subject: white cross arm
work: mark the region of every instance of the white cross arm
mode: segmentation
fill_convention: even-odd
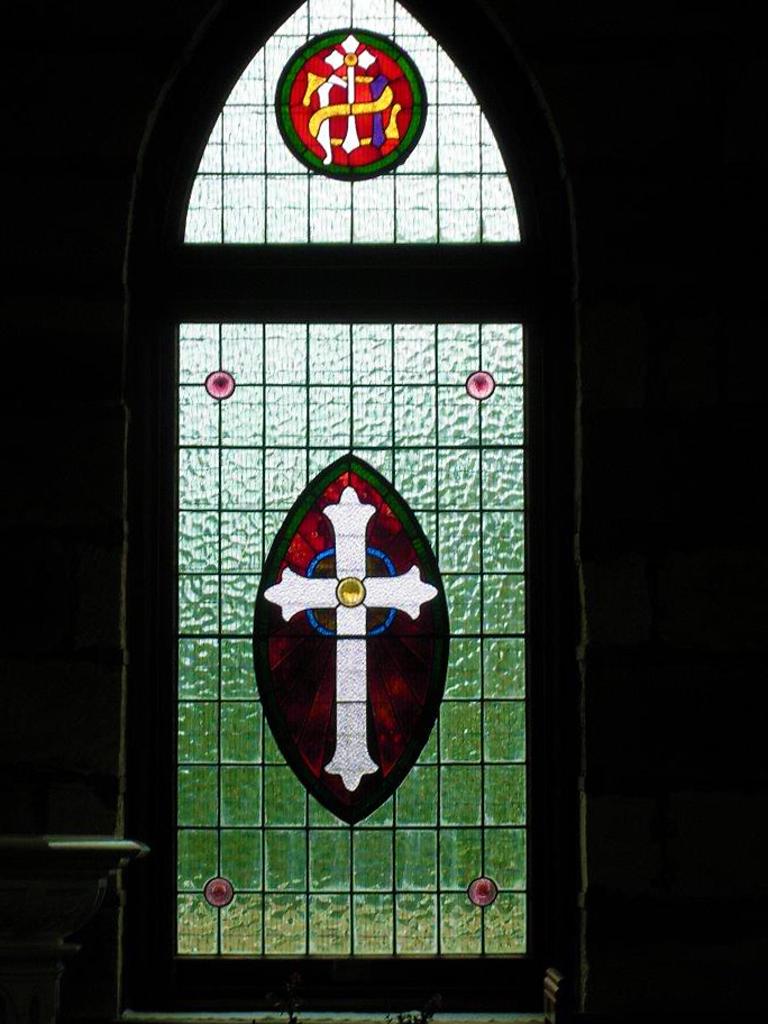
[[[432,585],[421,580],[418,566],[412,566],[405,574],[391,577],[367,577],[364,581],[366,592],[365,602],[368,607],[393,608],[406,612],[413,620],[419,617],[421,605],[434,598],[438,590]]]
[[[360,501],[354,488],[348,485],[342,492],[337,504],[328,506],[323,510],[325,515],[333,525],[335,538],[336,577],[340,579],[351,577],[362,580],[366,573],[366,533],[367,523],[376,511],[374,506]]]
[[[266,599],[280,606],[284,620],[288,621],[297,613],[308,609],[327,608],[336,608],[338,601],[336,594],[337,580],[333,578],[307,578],[300,576],[286,566],[280,582],[268,588],[265,592]]]

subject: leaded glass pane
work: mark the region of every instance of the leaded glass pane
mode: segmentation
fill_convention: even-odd
[[[503,955],[526,950],[525,525],[522,333],[515,324],[224,324],[185,324],[179,331],[179,432],[178,877],[178,953],[187,956]],[[253,611],[263,562],[294,501],[314,476],[351,449],[385,475],[408,503],[436,553],[449,607],[451,642],[444,697],[430,739],[392,797],[353,827],[346,824],[310,795],[285,761],[269,728],[256,686],[252,650]],[[217,398],[204,387],[210,373],[224,368],[236,384],[228,398]],[[217,907],[206,902],[206,882],[222,878],[232,885],[232,899]],[[467,893],[489,878],[498,893],[489,905],[475,905]],[[467,380],[481,368],[494,379],[484,398],[473,397]]]
[[[519,241],[515,202],[498,145],[466,80],[447,54],[416,20],[396,3],[371,3],[370,0],[309,0],[256,53],[230,94],[214,126],[197,172],[187,213],[185,240],[190,243],[439,243]],[[322,174],[298,159],[281,133],[274,97],[294,55],[321,34],[354,26],[355,31],[375,33],[405,53],[423,82],[426,115],[420,120],[419,134],[407,157],[384,173],[351,181],[328,177],[319,157],[314,157]],[[407,118],[408,99],[394,94],[380,114],[374,115],[373,136],[370,136],[372,115],[355,115],[354,143],[377,144],[375,116],[399,137],[398,118]],[[313,64],[329,90],[338,85],[325,101],[314,98],[319,83],[310,77],[304,97],[308,109],[320,102],[329,112],[343,91],[332,66]],[[344,118],[336,116],[324,137],[320,127],[312,132],[330,154],[345,151]],[[369,104],[382,86],[366,74],[364,44],[357,48],[362,67],[354,69]],[[389,145],[381,133],[378,144]]]

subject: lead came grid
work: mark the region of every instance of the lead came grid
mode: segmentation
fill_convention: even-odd
[[[391,0],[308,0],[258,51],[235,86],[213,128],[196,175],[187,216],[185,240],[191,243],[403,242],[408,243],[510,242],[520,240],[514,197],[496,140],[469,86],[447,54],[410,14]],[[296,50],[317,34],[350,27],[384,34],[411,56],[425,81],[428,108],[423,135],[410,156],[394,172],[356,183],[334,180],[306,169],[286,147],[277,124],[274,102],[278,76]]]
[[[329,955],[504,954],[525,951],[525,594],[522,328],[508,324],[187,325],[180,327],[179,502],[178,952],[182,954]],[[421,756],[392,799],[354,828],[342,823],[310,797],[283,760],[260,711],[251,653],[253,606],[262,562],[291,504],[317,472],[350,449],[383,473],[409,503],[433,545],[444,578],[452,632],[448,677],[440,717]],[[237,893],[228,908],[212,909],[201,894],[206,881],[220,874],[231,880]],[[494,904],[482,909],[471,905],[465,887],[480,874],[493,878],[501,890]],[[218,367],[232,372],[238,386],[230,400],[216,402],[202,383]],[[467,395],[465,379],[480,366],[494,375],[497,390],[482,403]]]

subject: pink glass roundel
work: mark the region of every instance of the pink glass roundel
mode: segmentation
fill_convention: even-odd
[[[233,376],[226,370],[220,369],[209,374],[205,381],[205,387],[208,394],[213,398],[219,400],[229,399],[235,390],[235,381]]]
[[[216,877],[209,880],[204,887],[204,897],[209,904],[214,907],[224,907],[233,901],[234,893],[234,889],[232,883],[227,879],[223,877]]]
[[[477,906],[487,906],[494,902],[498,894],[498,888],[496,884],[492,879],[481,876],[472,881],[467,890],[470,901]]]
[[[471,374],[466,381],[466,389],[469,395],[478,400],[482,400],[487,398],[492,394],[495,389],[496,383],[492,375],[486,371],[480,370]]]

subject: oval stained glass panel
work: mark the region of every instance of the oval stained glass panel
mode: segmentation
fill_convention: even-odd
[[[267,721],[285,759],[309,791],[336,816],[351,824],[369,815],[387,799],[409,772],[432,731],[443,693],[448,655],[448,621],[446,601],[435,557],[413,513],[384,477],[362,460],[350,454],[332,463],[307,486],[289,513],[268,554],[256,601],[254,644],[258,686]]]

